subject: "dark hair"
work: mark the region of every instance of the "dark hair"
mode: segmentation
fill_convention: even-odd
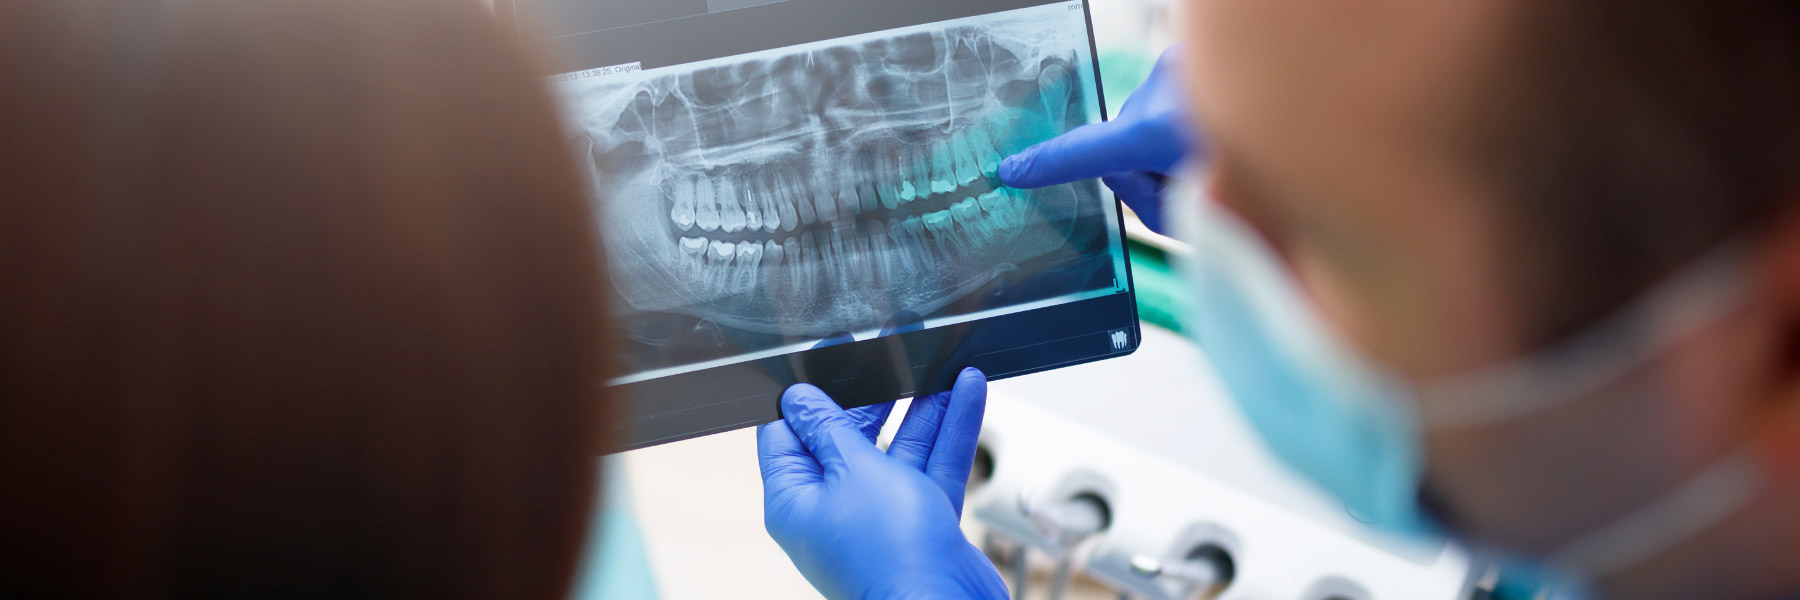
[[[1535,324],[1529,343],[1542,344],[1564,337],[1625,302],[1711,248],[1800,203],[1800,2],[1783,0],[1540,0],[1521,5],[1522,22],[1482,106],[1489,127],[1478,157],[1496,177],[1525,242],[1516,251],[1535,278],[1518,286]]]
[[[475,3],[437,0],[269,0],[255,1],[26,0],[0,6],[0,428],[0,597],[61,597],[367,595],[451,597],[561,598],[569,587],[594,491],[602,353],[598,261],[582,191],[541,75]]]

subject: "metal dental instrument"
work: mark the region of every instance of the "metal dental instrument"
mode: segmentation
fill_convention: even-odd
[[[1178,585],[1175,597],[1188,598],[1204,592],[1209,599],[1227,579],[1227,568],[1213,553],[1197,551],[1186,560],[1170,563],[1145,555],[1133,556],[1130,563],[1132,573],[1148,578]],[[1129,593],[1121,593],[1119,599],[1126,600],[1130,598]]]
[[[1056,504],[1042,505],[1029,493],[1021,493],[1019,500],[1021,511],[1040,532],[1056,540],[1059,550],[1056,557],[1057,562],[1051,585],[1049,600],[1060,600],[1066,592],[1072,572],[1074,548],[1088,538],[1104,530],[1110,522],[1110,513],[1105,501],[1095,494],[1082,492]],[[1023,584],[1025,569],[1016,566],[1015,577]]]

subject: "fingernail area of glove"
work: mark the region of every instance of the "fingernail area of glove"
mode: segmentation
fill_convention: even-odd
[[[823,393],[815,388],[807,389],[801,389],[797,387],[789,390],[785,395],[784,408],[788,411],[785,416],[790,419],[818,423],[829,416],[828,408],[835,408],[835,404],[830,401]]]

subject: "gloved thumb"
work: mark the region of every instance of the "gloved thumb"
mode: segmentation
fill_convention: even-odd
[[[1130,208],[1149,229],[1158,233],[1167,233],[1164,228],[1162,196],[1165,184],[1157,176],[1146,173],[1127,173],[1103,177],[1102,181]]]
[[[847,467],[846,458],[856,452],[875,449],[861,433],[857,425],[841,407],[821,390],[809,384],[797,384],[787,389],[780,400],[783,417],[802,444],[818,461],[827,475],[836,472],[840,473]]]

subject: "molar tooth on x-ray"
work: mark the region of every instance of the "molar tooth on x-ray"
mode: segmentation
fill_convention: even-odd
[[[815,335],[872,328],[902,309],[925,315],[957,300],[1020,264],[1067,244],[1083,203],[1098,201],[1073,185],[1026,191],[1000,187],[996,171],[1002,158],[1090,120],[1090,97],[1079,77],[1086,40],[1028,18],[883,36],[871,35],[645,72],[639,77],[567,84],[579,134],[591,142],[584,165],[604,197],[596,216],[617,294],[638,311],[680,313],[755,332]]]

